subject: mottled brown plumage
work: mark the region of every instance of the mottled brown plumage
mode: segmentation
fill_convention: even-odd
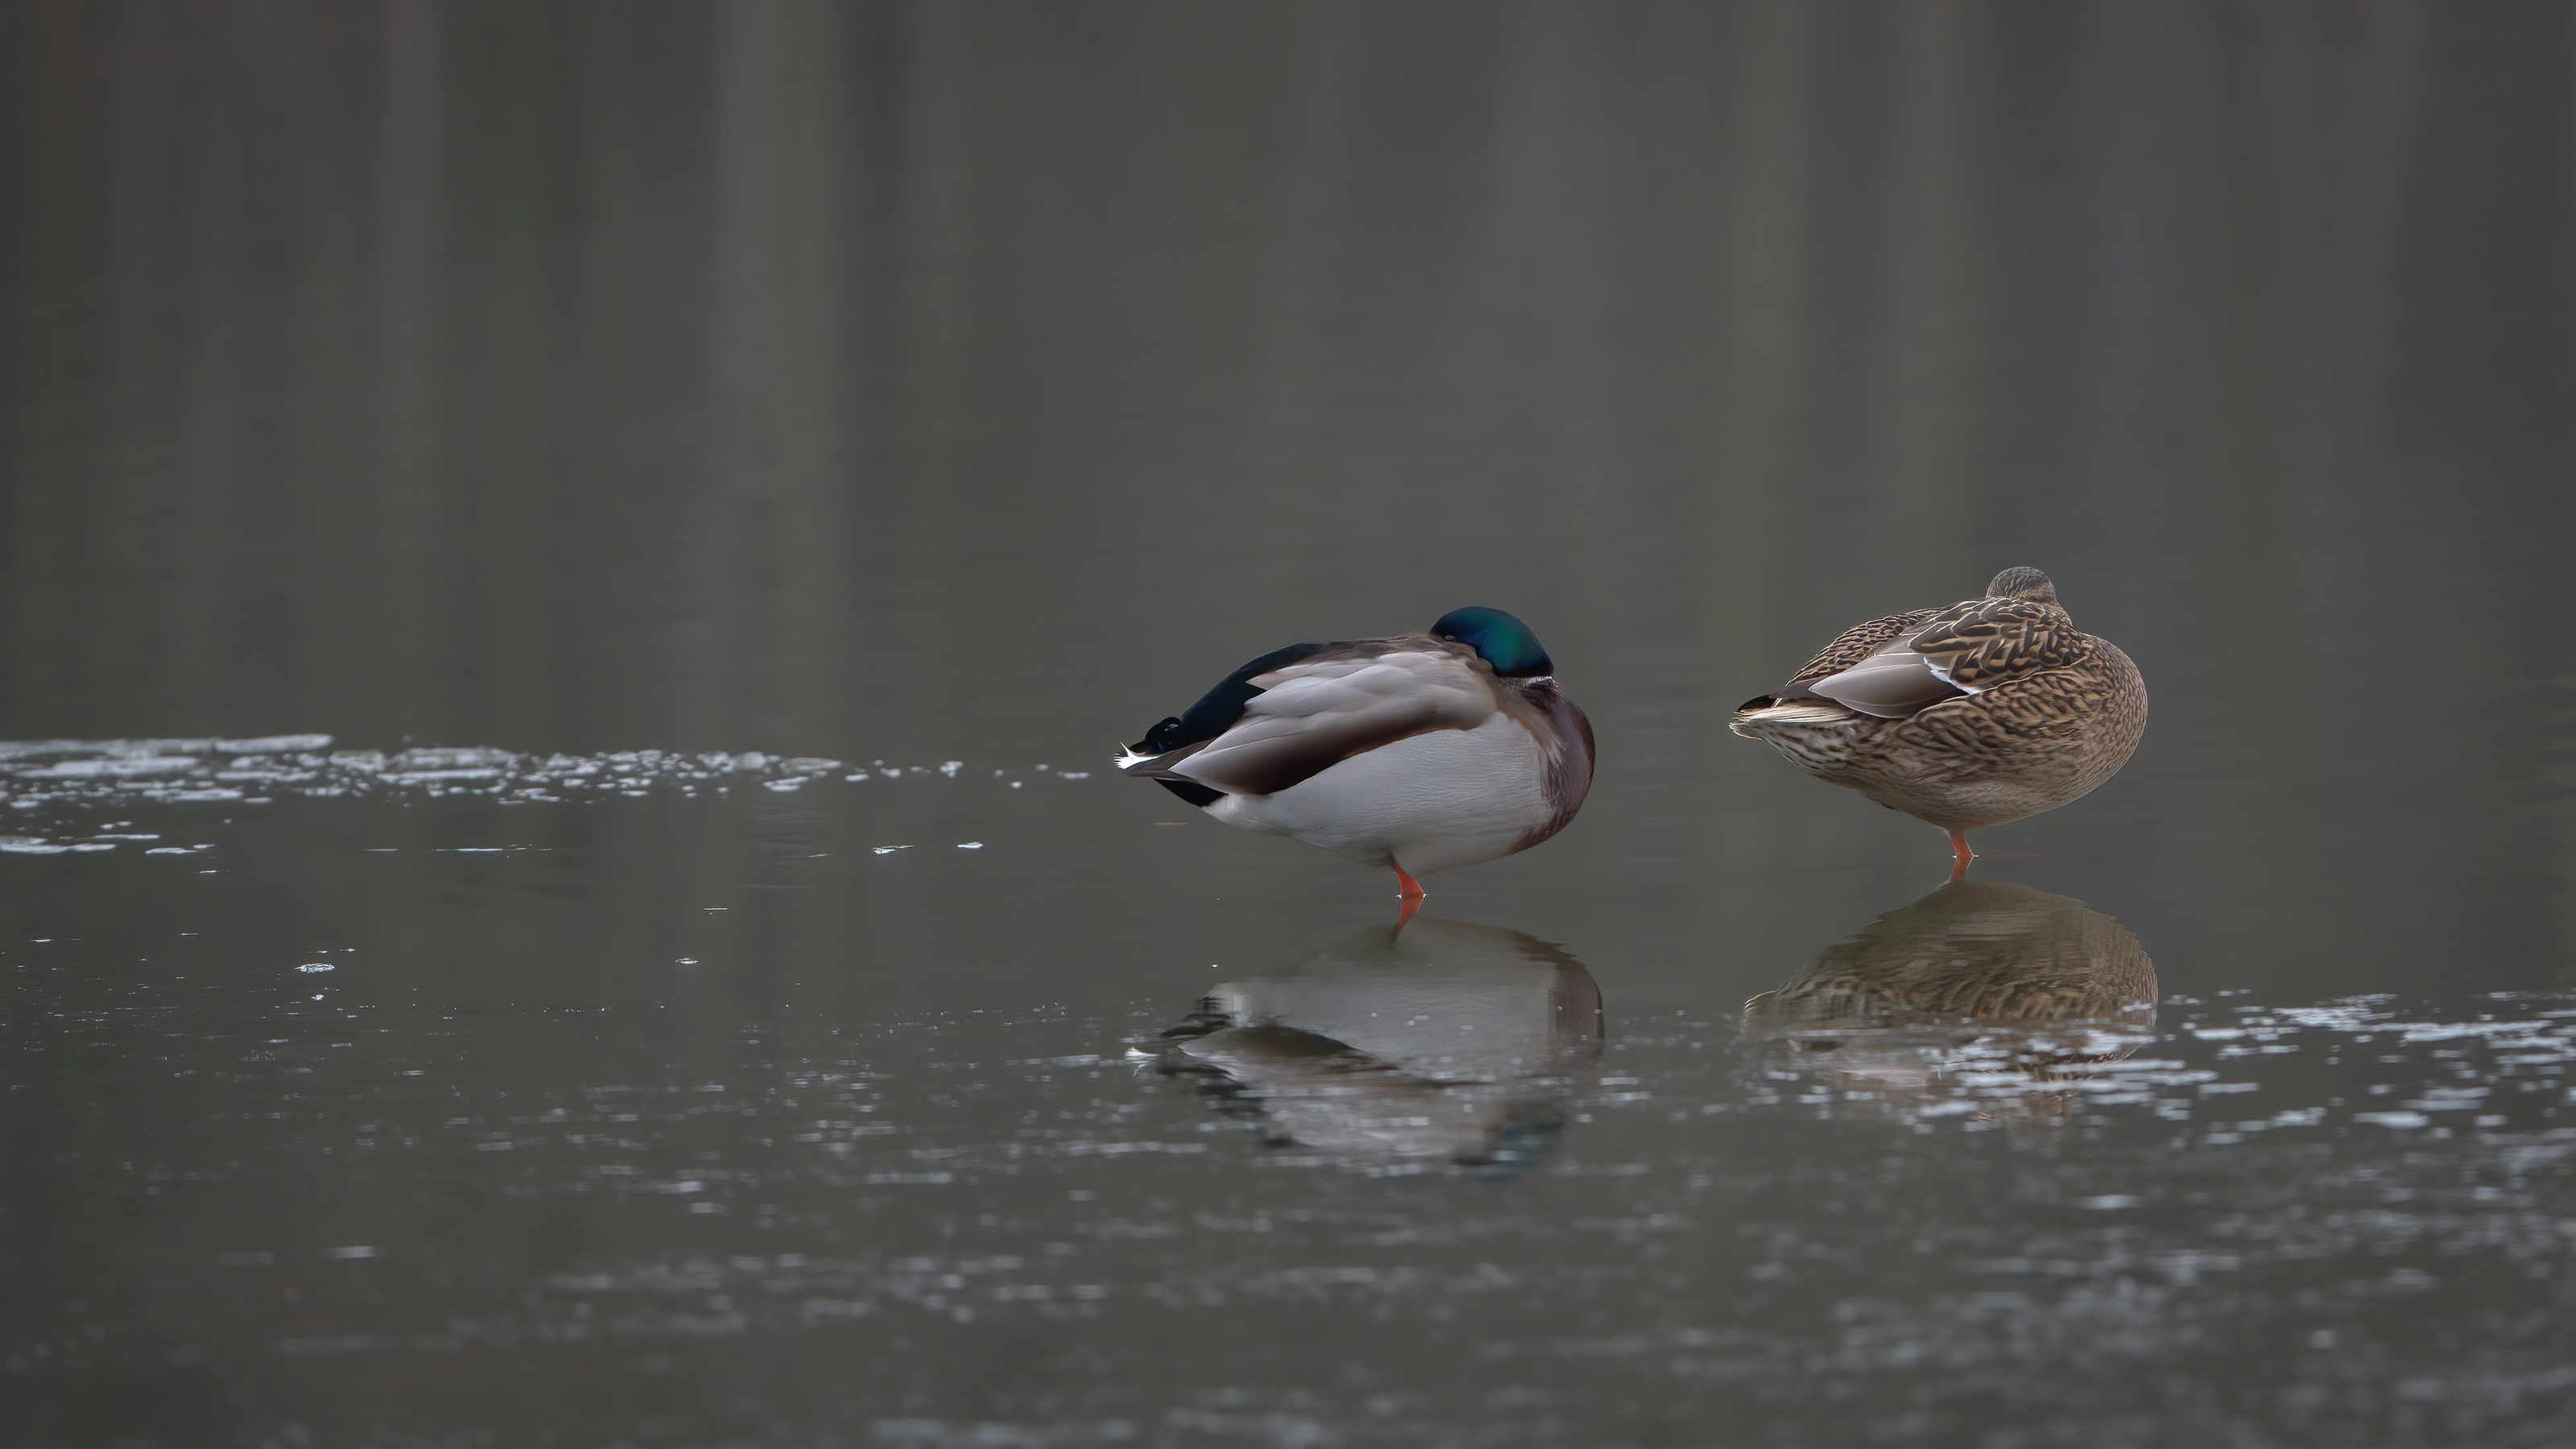
[[[1746,1003],[1746,1028],[1799,1068],[1822,1071],[1849,1096],[1873,1097],[1900,1116],[1967,1093],[1988,1116],[2051,1116],[2066,1104],[2060,1093],[1994,1092],[1991,1072],[2019,1072],[2041,1082],[2062,1081],[2073,1069],[2126,1057],[2151,1037],[2159,986],[2154,968],[2137,939],[2118,922],[2071,899],[2017,884],[1957,881],[1881,918],[1853,939],[1826,949],[1791,981]]]
[[[2075,629],[2046,574],[2015,567],[1998,575],[1983,598],[1871,620],[1841,634],[1775,693],[1749,701],[1733,718],[1734,733],[1766,742],[1819,779],[1843,786],[1949,831],[1962,852],[1958,832],[2006,823],[2069,803],[2108,780],[2127,761],[2143,734],[2148,704],[2140,673],[2119,648]]]
[[[1790,982],[1747,1003],[1747,1011],[1766,1031],[1824,1031],[1965,1025],[1994,1028],[2118,1022],[2135,1026],[2151,1023],[2158,990],[2153,965],[2134,935],[2113,919],[2068,898],[2014,883],[1961,880],[1881,917],[1852,940],[1827,948]]]

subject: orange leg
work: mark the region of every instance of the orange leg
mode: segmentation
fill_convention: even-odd
[[[1390,864],[1398,876],[1400,908],[1396,924],[1398,931],[1410,921],[1421,906],[1425,893],[1419,881],[1404,870],[1402,866],[1390,858]]]
[[[1954,830],[1949,832],[1949,840],[1954,853],[1954,860],[1951,876],[1952,881],[1963,880],[1975,854],[1968,844],[1963,831]]]

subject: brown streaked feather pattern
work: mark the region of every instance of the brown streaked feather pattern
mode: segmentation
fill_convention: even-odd
[[[1840,635],[1780,690],[1736,713],[1733,732],[1766,741],[1808,772],[1946,829],[1963,830],[2008,822],[2070,802],[2110,778],[2132,753],[2143,732],[2148,701],[2136,668],[2114,645],[2076,630],[2044,573],[2014,568],[1996,577],[1987,597],[1870,621]],[[1877,717],[1818,696],[1811,685],[1901,643],[1966,694],[1932,701],[1896,717]]]
[[[2008,767],[2029,775],[2054,774],[2081,752],[2084,742],[2078,723],[2086,710],[2100,701],[2100,694],[2061,672],[2051,672],[1938,703],[1907,719],[1889,722],[1896,743],[1913,745],[1926,755],[1919,777],[1933,783],[1963,783],[1987,778]]]
[[[1806,665],[1791,676],[1789,683],[1793,685],[1830,676],[1849,668],[1879,651],[1882,647],[1916,628],[1940,611],[1933,609],[1924,609],[1869,621],[1846,630],[1835,638]]]
[[[2017,677],[2076,664],[2090,654],[2090,640],[2075,630],[2061,609],[2013,599],[1992,598],[1960,604],[1933,617],[1913,639],[1910,648],[1932,660],[1960,689],[1980,690]]]

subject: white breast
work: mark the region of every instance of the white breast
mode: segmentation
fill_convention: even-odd
[[[1207,813],[1234,825],[1289,836],[1373,867],[1398,862],[1416,876],[1500,858],[1553,815],[1545,790],[1545,752],[1533,736],[1510,716],[1497,712],[1474,730],[1435,730],[1365,752],[1274,794],[1229,796],[1207,806]]]

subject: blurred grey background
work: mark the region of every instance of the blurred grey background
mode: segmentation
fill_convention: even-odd
[[[1849,618],[1968,594],[2002,563],[2054,569],[2080,619],[2116,619],[2169,698],[2267,660],[2248,710],[2340,745],[2372,715],[2513,694],[2566,658],[2552,577],[2569,541],[2576,277],[2566,4],[2365,0],[1806,3],[983,3],[21,0],[6,7],[7,731],[20,737],[309,729],[519,744],[820,748],[853,738],[1001,749],[1045,722],[997,715],[1027,701],[1124,722],[1168,658],[1190,683],[1287,637],[1409,628],[1470,599],[1528,613],[1579,673],[1722,674],[1738,698]]]

